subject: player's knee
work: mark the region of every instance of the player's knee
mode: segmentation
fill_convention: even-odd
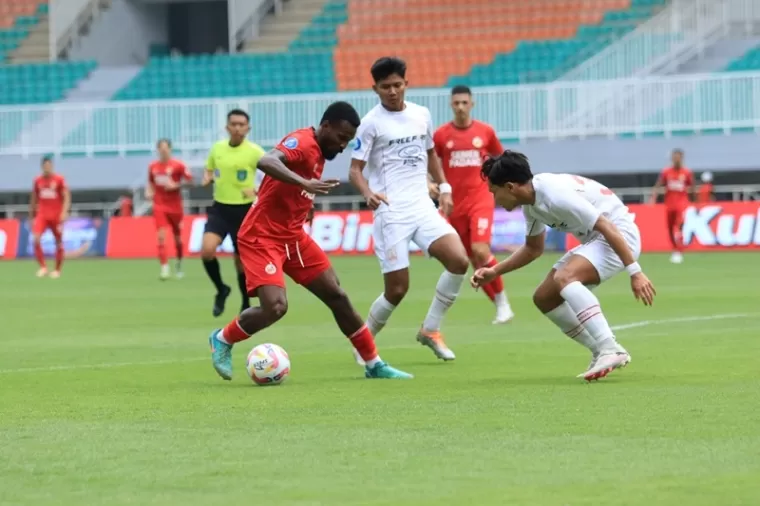
[[[567,269],[559,269],[554,273],[553,279],[555,283],[560,291],[569,284],[579,280],[577,274],[571,270]]]
[[[216,249],[209,248],[205,247],[203,247],[201,251],[201,257],[203,261],[209,261],[213,260],[216,256]]]
[[[398,283],[385,287],[384,293],[386,300],[395,306],[398,306],[408,292],[408,285],[403,283]]]
[[[283,298],[278,298],[270,303],[262,306],[265,315],[267,320],[270,324],[274,323],[280,320],[287,313],[288,307],[287,300]]]
[[[446,268],[448,271],[454,274],[463,275],[467,272],[469,265],[469,260],[465,254],[457,254],[450,259],[447,263]]]
[[[344,290],[337,285],[336,289],[327,296],[327,300],[323,301],[328,305],[328,307],[337,309],[349,307],[350,303],[348,296]]]
[[[490,248],[487,244],[483,243],[476,243],[472,245],[472,261],[474,265],[481,266],[486,264],[491,257],[491,253]]]

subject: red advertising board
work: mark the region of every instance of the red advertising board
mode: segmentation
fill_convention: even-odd
[[[19,222],[16,220],[4,220],[0,219],[0,259],[12,259],[16,258],[18,246],[19,228]]]
[[[760,250],[760,202],[716,202],[689,206],[684,213],[683,239],[687,250],[692,251]],[[629,207],[642,234],[642,250],[646,252],[666,252],[672,249],[666,224],[666,209],[663,204],[649,205],[630,205]],[[578,244],[574,237],[568,235],[567,242],[568,250]]]

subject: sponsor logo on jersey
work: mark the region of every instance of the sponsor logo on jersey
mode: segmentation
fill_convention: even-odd
[[[453,168],[462,167],[481,167],[482,161],[479,150],[458,150],[451,153],[449,164],[449,167]]]

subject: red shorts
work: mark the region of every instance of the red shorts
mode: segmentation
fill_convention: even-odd
[[[669,229],[682,227],[684,222],[684,217],[685,209],[681,207],[675,207],[671,208],[666,208],[666,219],[667,225]]]
[[[326,254],[312,238],[305,234],[299,240],[285,243],[271,238],[250,237],[238,236],[238,243],[239,256],[245,272],[248,293],[254,296],[258,287],[270,285],[285,288],[285,273],[298,284],[308,285],[331,267],[330,261]]]
[[[53,219],[39,215],[35,217],[32,227],[32,233],[38,236],[42,235],[47,229],[51,230],[54,236],[59,237],[62,235],[62,223],[59,218]]]
[[[460,237],[468,254],[471,255],[472,251],[472,244],[481,243],[491,244],[493,220],[495,207],[490,204],[471,208],[466,214],[451,216],[448,220]]]
[[[154,210],[154,217],[156,229],[170,228],[177,233],[181,230],[184,215],[183,211],[176,212],[172,211]]]

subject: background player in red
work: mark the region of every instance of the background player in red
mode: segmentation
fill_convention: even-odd
[[[159,159],[150,164],[146,189],[146,198],[153,201],[153,214],[157,230],[158,254],[161,267],[160,278],[165,280],[171,275],[166,244],[166,229],[171,228],[174,239],[177,258],[176,269],[176,276],[179,278],[183,276],[182,266],[183,246],[181,234],[184,212],[181,189],[183,183],[192,181],[192,175],[184,163],[172,157],[172,147],[169,139],[160,139],[157,144]]]
[[[266,174],[258,192],[258,199],[245,218],[238,232],[238,248],[250,295],[259,297],[260,306],[246,309],[223,329],[213,331],[209,338],[214,368],[223,379],[229,380],[232,376],[231,350],[233,345],[272,325],[284,316],[288,307],[285,286],[284,273],[317,296],[331,311],[340,329],[366,362],[365,376],[369,378],[412,378],[409,374],[395,369],[383,362],[377,353],[373,336],[341,287],[326,254],[304,230],[304,224],[312,207],[315,194],[327,194],[339,181],[320,181],[326,159],[331,160],[344,150],[355,134],[360,122],[357,112],[347,102],[335,102],[326,109],[317,129],[309,128],[298,130],[288,135],[270,152],[259,160],[258,168]]]
[[[702,204],[711,202],[715,200],[714,191],[713,180],[713,176],[711,172],[707,171],[701,174],[701,178],[702,183],[699,187],[697,194],[697,203],[702,203]]]
[[[445,177],[451,185],[454,206],[449,221],[460,236],[474,268],[493,267],[497,262],[491,251],[492,226],[495,207],[494,199],[481,175],[482,160],[488,156],[501,156],[503,148],[492,127],[485,123],[472,119],[471,112],[474,106],[471,90],[465,86],[455,86],[451,93],[451,105],[455,119],[439,128],[434,135],[435,151],[441,159]],[[484,286],[483,290],[496,306],[497,312],[494,324],[506,323],[514,317],[504,290],[503,279],[499,276]]]
[[[660,188],[665,187],[664,201],[666,208],[666,219],[669,235],[673,249],[670,262],[680,264],[683,260],[683,246],[682,237],[683,215],[690,202],[689,195],[695,196],[694,180],[692,172],[683,165],[684,152],[676,148],[671,155],[672,165],[664,169],[660,175],[653,189],[650,202],[655,205]]]
[[[33,236],[35,256],[40,266],[36,276],[43,277],[47,275],[48,271],[41,245],[41,237],[46,230],[50,229],[55,239],[56,248],[55,259],[55,270],[50,273],[51,279],[60,277],[65,252],[62,239],[63,225],[68,215],[71,202],[71,195],[63,176],[54,173],[52,158],[46,157],[42,161],[42,174],[35,178],[30,201],[30,217],[33,221],[32,232]]]

